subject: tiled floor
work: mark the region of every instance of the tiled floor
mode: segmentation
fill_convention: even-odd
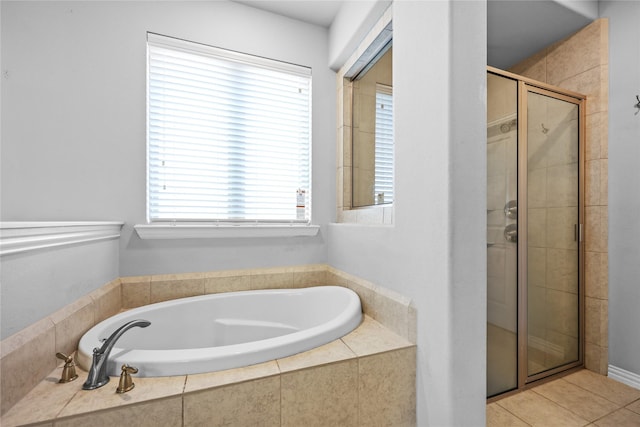
[[[551,427],[555,426],[568,427],[574,426],[607,427],[640,427],[640,390],[631,387],[587,370],[582,370],[572,374],[497,401],[487,405],[487,427],[515,427],[538,426]]]

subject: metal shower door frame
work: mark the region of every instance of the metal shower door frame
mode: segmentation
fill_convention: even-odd
[[[585,210],[584,206],[585,194],[585,147],[586,95],[570,91],[492,67],[487,67],[487,72],[518,81],[518,102],[517,121],[518,125],[517,158],[517,191],[518,195],[517,222],[518,232],[517,246],[518,278],[517,291],[518,297],[517,306],[517,346],[518,350],[517,361],[517,391],[526,388],[532,383],[562,372],[584,366],[585,312],[584,274],[585,270],[585,242],[584,238]],[[532,375],[528,374],[528,259],[528,240],[527,195],[528,137],[527,133],[528,93],[534,93],[578,105],[578,230],[577,235],[578,245],[578,360]]]

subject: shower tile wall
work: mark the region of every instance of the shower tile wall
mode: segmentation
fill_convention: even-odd
[[[514,73],[587,95],[587,108],[585,154],[586,158],[585,171],[585,292],[586,296],[585,343],[585,364],[588,369],[603,374],[607,374],[608,358],[608,251],[607,247],[608,201],[607,195],[608,153],[608,19],[598,19],[575,34],[548,47],[510,69]],[[562,257],[553,259],[558,268],[557,272],[562,273]],[[544,277],[553,279],[555,273],[547,271]],[[557,296],[561,290],[550,291],[547,284],[547,292]],[[548,221],[540,212],[538,221]],[[549,262],[543,266],[540,260],[539,268],[549,268]],[[561,302],[557,309],[561,309]]]

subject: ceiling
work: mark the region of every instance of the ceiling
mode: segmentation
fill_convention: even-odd
[[[530,56],[545,47],[573,33],[590,23],[597,16],[597,0],[487,0],[487,64],[498,68],[505,69]],[[346,0],[234,0],[236,2],[291,18],[329,28],[341,6]]]
[[[344,1],[332,0],[241,0],[232,0],[238,3],[241,3],[259,9],[267,11],[284,16],[328,28],[331,24]]]

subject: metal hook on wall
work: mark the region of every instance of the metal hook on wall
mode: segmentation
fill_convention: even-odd
[[[636,97],[638,101],[638,102],[635,106],[635,107],[640,109],[640,95],[636,95]]]

